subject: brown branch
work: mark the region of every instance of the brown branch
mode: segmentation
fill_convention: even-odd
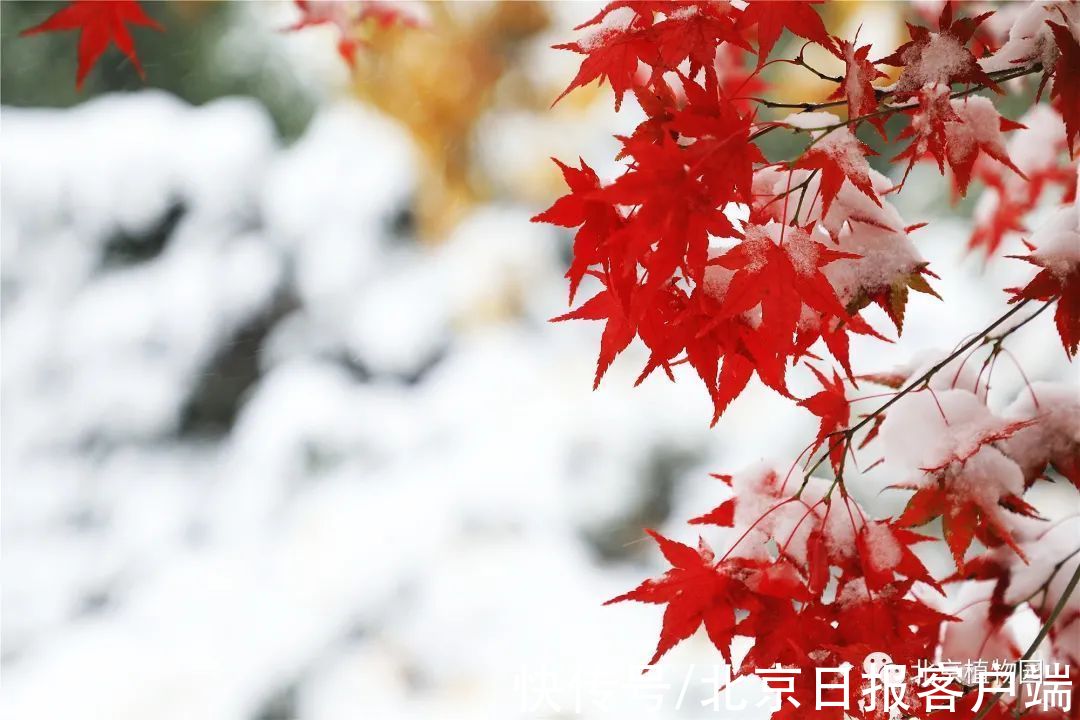
[[[1076,569],[1053,610],[1041,628],[1039,632],[1017,664],[1015,677],[1019,679],[1021,668],[1021,663],[1031,658],[1048,634],[1053,624],[1060,615],[1080,580],[1080,563]],[[985,717],[1000,700],[1005,693],[995,693],[989,703],[981,708],[973,720],[980,720]]]
[[[794,128],[794,132],[813,131],[823,131],[827,133],[839,128],[859,123],[868,119],[888,115],[917,107],[917,102],[898,105],[891,105],[863,115],[854,117],[836,124],[819,128]],[[747,98],[768,108],[781,109],[796,109],[802,112],[811,112],[847,104],[847,100],[839,100],[817,103],[781,103],[760,98]],[[999,71],[989,74],[995,82],[1004,82],[1043,71],[1042,65],[1037,63],[1033,66]],[[989,85],[981,84],[949,94],[952,100],[989,89]],[[774,129],[788,126],[779,123],[768,126],[750,136],[750,140],[755,140]],[[895,95],[897,91],[884,91],[874,90],[877,97],[882,100]]]

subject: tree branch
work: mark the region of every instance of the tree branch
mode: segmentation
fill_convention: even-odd
[[[1049,633],[1053,624],[1060,615],[1080,580],[1080,565],[1079,563],[1070,580],[1050,615],[1042,626],[1039,632],[1017,664],[1016,679],[1020,676],[1021,662],[1029,660]],[[1000,700],[1005,693],[995,693],[989,703],[981,708],[973,720],[980,720],[985,717]]]
[[[1004,323],[1029,303],[1031,299],[1024,299],[1017,303],[1009,310],[940,361],[855,424],[845,429],[832,434],[841,436],[839,440],[831,444],[812,466],[805,472],[803,481],[795,497],[800,497],[814,472],[819,468],[830,455],[833,450],[844,445],[850,445],[856,433],[886,411],[903,397],[927,386],[930,379],[954,360],[973,347],[984,342],[996,328]],[[1010,334],[1014,330],[1009,330],[1004,335]],[[1016,327],[1026,324],[1026,320]]]

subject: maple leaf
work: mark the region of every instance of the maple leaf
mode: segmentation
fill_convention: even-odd
[[[915,491],[897,522],[900,527],[916,527],[942,516],[944,536],[959,569],[963,569],[965,553],[976,535],[985,544],[1005,543],[1020,553],[1004,522],[1003,510],[1034,516],[1034,510],[1020,498],[1025,486],[1022,469],[994,445],[1031,425],[1031,420],[1008,420],[996,417],[974,393],[962,389],[928,390],[905,396],[891,408],[879,434],[889,460],[898,468],[906,467],[916,476],[915,481],[893,486]]]
[[[1080,44],[1067,27],[1047,20],[1052,31],[1059,52],[1054,71],[1054,84],[1051,90],[1051,98],[1057,102],[1066,125],[1066,137],[1071,156],[1074,142],[1080,133]]]
[[[816,43],[829,50],[835,52],[832,40],[825,28],[820,16],[812,6],[822,0],[801,1],[794,0],[790,2],[778,3],[765,0],[756,0],[748,3],[736,21],[736,29],[740,30],[757,25],[758,63],[759,67],[764,63],[782,32],[785,28],[794,34]]]
[[[698,307],[707,306],[713,308],[705,313],[695,312],[684,316],[680,325],[684,338],[680,345],[686,349],[687,360],[707,387],[713,402],[714,410],[711,425],[715,425],[726,408],[746,387],[750,379],[756,372],[765,383],[782,394],[787,395],[784,379],[783,359],[761,347],[752,328],[741,318],[724,317],[715,300],[709,300],[704,292],[695,292],[693,299]]]
[[[947,141],[946,122],[959,120],[950,101],[950,91],[948,86],[943,84],[933,84],[921,88],[917,93],[918,103],[915,109],[908,111],[912,116],[912,121],[897,137],[897,141],[913,137],[912,142],[901,152],[891,159],[893,163],[906,157],[909,161],[902,179],[897,188],[902,187],[915,162],[925,155],[930,154],[936,161],[940,171],[944,173],[945,151]]]
[[[1024,173],[1013,163],[1006,150],[1001,132],[1025,128],[1024,126],[1000,116],[990,99],[982,97],[968,97],[961,100],[953,100],[952,104],[957,120],[946,122],[946,155],[954,176],[955,183],[960,196],[965,195],[976,159],[980,151],[985,153],[1007,167],[1026,180]]]
[[[933,157],[943,173],[946,159],[953,172],[955,187],[960,196],[965,196],[979,152],[985,153],[1026,180],[1024,173],[1014,164],[1007,151],[1001,133],[1025,127],[999,115],[992,102],[987,98],[974,96],[950,100],[947,85],[934,85],[921,88],[918,93],[918,106],[913,112],[912,123],[899,135],[897,139],[914,138],[906,149],[894,157],[893,161],[908,158],[909,162],[902,181],[897,187],[902,186],[915,162],[928,153]]]
[[[836,55],[845,62],[846,70],[841,84],[829,99],[844,97],[847,102],[849,119],[871,114],[878,108],[878,100],[876,91],[872,84],[873,80],[888,76],[867,59],[872,45],[866,45],[856,48],[855,44],[834,36],[833,40],[837,50]],[[876,128],[881,137],[885,140],[885,116],[869,117],[870,124]]]
[[[915,580],[909,579],[892,583],[876,591],[870,590],[863,581],[849,582],[826,610],[837,624],[837,646],[854,648],[859,653],[858,662],[869,652],[886,646],[894,662],[901,664],[914,664],[917,658],[932,657],[942,624],[957,619],[933,609],[910,595],[910,589]],[[848,656],[849,662],[856,659]]]
[[[1032,238],[1038,248],[1027,256],[1012,256],[1042,268],[1024,288],[1008,288],[1012,296],[1010,304],[1024,299],[1043,301],[1056,301],[1055,323],[1066,354],[1071,358],[1076,355],[1080,342],[1080,249],[1080,210],[1074,205],[1070,207],[1060,208]]]
[[[644,57],[653,52],[653,43],[650,37],[637,29],[642,19],[635,13],[625,24],[611,24],[595,31],[592,35],[582,40],[555,45],[555,49],[569,50],[586,56],[573,80],[556,99],[555,104],[572,91],[597,79],[601,81],[607,80],[615,94],[615,109],[619,109],[625,92],[634,86],[639,63]],[[587,23],[575,29],[587,27]]]
[[[973,54],[966,46],[971,40],[978,28],[994,12],[987,12],[973,18],[952,19],[952,3],[945,2],[938,22],[939,30],[935,33],[924,27],[907,24],[911,40],[877,63],[904,68],[893,90],[896,98],[903,99],[912,95],[928,84],[941,84],[947,86],[959,82],[985,86],[999,93],[1003,92],[982,69]]]
[[[785,383],[786,359],[800,348],[796,344],[796,330],[805,306],[823,318],[840,317],[850,320],[820,268],[835,260],[856,256],[828,249],[812,239],[805,228],[788,227],[784,245],[780,245],[781,226],[771,222],[768,226],[748,225],[744,241],[710,261],[703,278],[675,325],[681,337],[678,346],[686,349],[687,359],[709,389],[714,401],[714,425],[729,403],[740,394],[755,373],[767,385],[785,396],[790,396]]]
[[[846,318],[847,314],[821,268],[837,260],[859,257],[854,254],[833,250],[811,238],[810,228],[784,227],[771,223],[765,226],[748,225],[745,230],[745,240],[710,262],[734,271],[723,299],[723,316],[734,316],[759,308],[761,317],[758,333],[766,347],[774,349],[779,354],[787,354],[795,344],[793,338],[804,304],[824,315]]]
[[[942,588],[915,554],[911,551],[910,546],[933,539],[891,523],[874,521],[864,524],[856,538],[856,546],[862,573],[868,588],[873,591],[880,590],[895,581],[897,575],[928,584],[944,596]]]
[[[817,140],[798,160],[794,166],[796,168],[821,171],[820,190],[822,202],[822,215],[827,214],[844,181],[848,181],[880,207],[881,202],[875,191],[869,175],[870,168],[864,157],[877,154],[856,138],[848,128],[839,128]]]
[[[570,312],[552,319],[554,323],[572,319],[599,320],[606,321],[601,340],[601,345],[593,388],[597,388],[603,376],[617,355],[624,350],[634,338],[636,331],[635,327],[622,304],[612,291],[605,289],[576,309]]]
[[[855,312],[873,303],[879,306],[892,321],[898,333],[902,332],[907,304],[911,290],[941,299],[940,295],[929,285],[925,275],[936,276],[924,265],[912,272],[902,276],[887,285],[863,290],[848,306],[849,312]]]
[[[707,80],[704,87],[690,80],[682,83],[686,99],[685,106],[673,115],[669,128],[685,138],[695,138],[695,142],[686,147],[687,161],[700,169],[702,180],[713,197],[724,202],[736,201],[749,203],[753,194],[753,168],[755,163],[764,163],[765,159],[757,145],[751,142],[752,118],[740,114],[714,83]]]
[[[133,64],[140,77],[145,76],[127,25],[148,27],[163,32],[163,27],[147,14],[137,0],[72,0],[69,5],[61,9],[39,24],[20,32],[21,37],[42,33],[75,30],[80,32],[77,52],[78,60],[76,87],[80,89],[88,73],[110,44],[115,44]]]
[[[850,404],[846,397],[843,381],[834,370],[832,382],[813,366],[809,366],[823,389],[811,397],[802,400],[797,403],[821,419],[818,433],[809,453],[814,454],[828,439],[830,443],[829,450],[830,458],[834,471],[839,474],[846,446],[835,433],[847,428],[850,418]]]
[[[664,557],[673,566],[662,577],[645,581],[633,590],[607,601],[605,605],[629,600],[657,604],[666,604],[658,646],[648,664],[653,665],[669,650],[703,626],[712,642],[730,663],[730,645],[735,633],[736,609],[757,606],[742,580],[753,571],[753,564],[735,559],[717,564],[714,554],[703,539],[696,549],[665,537],[651,530],[645,530],[658,544]],[[788,586],[765,579],[758,582],[765,590],[788,591]]]
[[[689,63],[688,76],[693,77],[704,68],[707,81],[716,81],[715,65],[718,47],[728,43],[749,51],[750,47],[743,38],[731,15],[727,3],[695,2],[659,3],[665,18],[653,26],[656,50],[660,60],[653,67],[662,70],[675,70],[685,61]]]
[[[623,220],[616,208],[606,201],[597,198],[596,193],[601,187],[601,182],[594,170],[582,160],[578,169],[553,159],[562,171],[563,177],[571,193],[560,198],[547,210],[534,216],[531,221],[571,228],[581,226],[574,238],[572,263],[565,276],[570,280],[569,296],[572,303],[580,283],[591,266],[603,263],[609,257],[604,252],[607,241],[623,224]]]
[[[940,481],[918,488],[896,522],[900,527],[915,527],[923,525],[938,517],[942,518],[943,534],[958,569],[964,571],[966,552],[978,533],[980,538],[994,544],[1005,542],[1023,558],[1022,551],[1000,519],[999,507],[1034,516],[1034,510],[1016,495],[1000,493],[992,486],[1002,481],[995,479],[986,481],[991,484],[988,493],[974,493],[971,488],[972,478],[982,478],[981,472],[973,472],[976,467],[981,471],[984,459],[988,465],[998,452],[992,448],[986,448],[958,469],[953,468],[941,473]]]
[[[709,236],[730,237],[736,232],[721,208],[728,199],[701,181],[701,167],[688,167],[686,151],[668,135],[659,143],[624,138],[625,151],[634,159],[632,168],[596,194],[614,204],[638,207],[626,230],[628,242],[636,248],[632,252],[641,259],[649,275],[645,286],[648,291],[654,291],[666,284],[680,268],[695,282],[700,282],[706,264]]]

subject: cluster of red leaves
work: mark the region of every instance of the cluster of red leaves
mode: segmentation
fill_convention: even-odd
[[[355,65],[358,51],[364,46],[363,31],[370,27],[385,29],[397,25],[412,27],[417,25],[416,18],[406,13],[398,6],[377,0],[293,0],[301,17],[285,30],[292,32],[315,26],[326,25],[334,27],[338,33],[337,49],[340,55],[350,68]]]
[[[843,58],[847,71],[834,95],[847,101],[851,119],[863,116],[884,135],[882,96],[892,95],[887,111],[911,114],[912,120],[896,139],[912,141],[893,161],[907,160],[907,172],[921,158],[931,156],[942,170],[949,164],[958,194],[966,193],[982,155],[1023,180],[1027,177],[1008,155],[1002,133],[1025,126],[1000,116],[990,100],[952,91],[955,83],[1001,91],[968,46],[989,14],[954,19],[952,4],[945,3],[936,30],[910,25],[911,40],[883,59],[871,63],[867,48],[828,35],[812,4],[752,2],[743,9],[715,2],[658,3],[614,1],[580,27],[588,36],[557,47],[585,55],[579,71],[563,94],[599,78],[612,86],[617,107],[628,90],[634,92],[647,117],[630,136],[620,138],[627,170],[608,185],[582,160],[579,169],[560,164],[570,192],[534,220],[578,229],[569,275],[571,303],[586,276],[600,289],[589,301],[556,320],[587,319],[605,322],[594,385],[636,337],[650,350],[638,383],[659,368],[673,379],[673,366],[687,362],[704,382],[714,403],[714,424],[753,376],[787,397],[786,369],[821,339],[849,377],[848,334],[876,334],[857,313],[870,301],[883,306],[900,330],[908,287],[932,293],[922,277],[926,266],[914,267],[889,282],[844,296],[829,282],[827,265],[859,257],[839,245],[837,228],[865,223],[888,227],[856,208],[830,215],[835,197],[848,184],[880,207],[882,190],[874,186],[865,157],[873,153],[846,128],[824,126],[808,149],[789,164],[789,190],[763,198],[755,189],[757,175],[770,168],[754,141],[776,125],[759,123],[740,91],[746,73],[729,73],[731,53],[754,54],[759,69],[784,28]],[[1074,59],[1071,34],[1046,21],[1061,45],[1053,76],[1055,98],[1068,94]],[[792,176],[813,184],[821,209],[800,224],[788,214]],[[884,94],[871,83],[884,75],[877,65],[902,67],[898,81]],[[1020,204],[994,220],[999,228],[1017,227]],[[749,208],[746,222],[732,222],[732,208]],[[1075,118],[1065,117],[1069,143]],[[767,223],[781,220],[779,235]]]
[[[815,667],[837,667],[850,662],[852,688],[862,687],[862,659],[885,646],[895,662],[913,663],[932,654],[943,623],[954,619],[915,598],[910,591],[916,581],[942,591],[910,546],[931,539],[890,523],[850,519],[854,544],[836,542],[836,527],[846,527],[847,517],[830,524],[831,508],[822,501],[811,505],[790,501],[776,503],[770,510],[775,516],[789,510],[789,520],[797,519],[792,535],[801,530],[802,539],[797,550],[789,537],[775,557],[730,553],[718,559],[703,539],[696,549],[649,531],[672,568],[661,577],[645,581],[636,588],[607,602],[633,601],[666,605],[659,641],[649,666],[701,627],[729,664],[732,641],[738,635],[756,640],[737,668],[737,676],[776,666],[804,669],[796,679],[791,700],[773,718],[807,717],[816,705]],[[739,512],[737,495],[695,522],[733,527]],[[847,707],[822,708],[813,718],[878,717],[874,712],[861,709],[857,695]],[[760,487],[767,490],[778,490],[778,475],[767,473]],[[863,512],[847,497],[839,513]],[[835,576],[834,598],[825,600],[825,590]],[[907,699],[917,705],[914,693]]]
[[[851,663],[857,672],[867,653],[883,648],[904,665],[933,657],[945,624],[958,621],[911,589],[916,583],[943,590],[910,547],[931,538],[910,530],[941,517],[944,538],[960,574],[979,568],[980,556],[967,560],[975,541],[994,553],[1008,547],[1014,562],[1027,560],[1010,518],[1039,518],[1023,492],[1050,467],[1070,474],[1080,465],[1080,444],[1051,429],[1042,415],[998,422],[976,394],[956,389],[948,400],[967,419],[951,424],[943,406],[920,415],[944,424],[932,459],[911,468],[909,505],[896,519],[869,520],[843,484],[846,460],[855,453],[855,431],[869,426],[859,448],[874,440],[886,419],[883,408],[853,425],[849,333],[879,336],[859,314],[872,303],[883,308],[900,332],[909,289],[930,293],[928,268],[908,239],[910,230],[886,197],[900,188],[868,166],[871,151],[855,133],[868,124],[887,142],[886,119],[905,114],[911,121],[892,141],[910,141],[892,160],[907,171],[925,157],[950,168],[955,192],[963,196],[977,178],[1001,191],[992,245],[1020,224],[1051,182],[1075,187],[1075,172],[1056,161],[1040,167],[1014,162],[1003,133],[1027,128],[1002,116],[978,90],[1005,91],[998,83],[1042,70],[1060,121],[1061,137],[1038,137],[1062,152],[1076,139],[1076,38],[1050,20],[1038,24],[1057,44],[1052,68],[1039,65],[1050,51],[990,73],[981,62],[1005,42],[983,28],[990,13],[960,19],[946,2],[934,29],[909,25],[911,40],[881,60],[871,60],[869,47],[828,34],[812,3],[634,2],[619,0],[579,27],[586,37],[556,47],[585,56],[566,93],[595,80],[611,84],[617,106],[632,92],[646,117],[621,143],[622,173],[607,183],[583,159],[577,167],[559,163],[570,192],[533,220],[576,229],[569,271],[570,303],[584,286],[595,294],[556,321],[584,319],[604,322],[594,386],[636,338],[649,352],[638,383],[658,369],[674,380],[678,365],[688,364],[710,391],[714,424],[754,377],[817,416],[820,428],[803,456],[820,456],[794,495],[775,472],[748,481],[721,475],[734,495],[690,523],[732,529],[739,537],[719,559],[702,539],[696,549],[651,532],[672,569],[609,602],[632,600],[665,606],[662,631],[650,665],[701,627],[726,660],[736,634],[755,640],[738,671],[744,674],[776,664],[802,669],[793,695],[800,705],[785,705],[773,717],[871,717],[857,705],[814,711],[814,668]],[[845,71],[830,99],[847,105],[847,121],[821,113],[762,122],[752,96],[767,87],[760,73],[784,30],[822,47],[844,62]],[[1080,342],[1080,264],[1058,238],[1035,245],[1028,260],[1042,269],[1027,287],[1012,290],[1014,300],[1054,301],[1063,345],[1071,356]],[[768,163],[755,141],[778,128],[811,135],[807,149],[786,163]],[[803,400],[792,397],[787,376],[799,362],[809,368],[822,389]],[[804,361],[822,359],[820,346],[842,369],[826,373]],[[827,460],[836,480],[817,488],[813,472]],[[912,717],[941,717],[908,694]],[[900,69],[892,86],[876,86],[886,65]],[[1032,438],[1053,438],[1053,452],[1031,452]],[[938,403],[933,391],[910,398]],[[1010,189],[1016,184],[1029,192],[1022,201]],[[1006,716],[1003,702],[988,717]],[[907,377],[887,378],[898,389]]]
[[[621,138],[628,171],[606,186],[583,160],[579,169],[561,165],[570,193],[534,220],[578,228],[569,278],[572,299],[585,276],[597,280],[601,290],[582,306],[558,319],[591,319],[605,322],[596,378],[597,384],[615,357],[638,336],[651,353],[639,382],[658,368],[673,377],[672,366],[687,361],[707,385],[714,404],[714,423],[755,374],[765,383],[787,397],[786,366],[822,337],[846,367],[846,334],[873,332],[855,313],[849,313],[822,272],[823,267],[854,255],[825,246],[812,224],[782,229],[780,238],[767,226],[768,214],[754,210],[746,224],[733,223],[728,212],[735,205],[754,206],[754,168],[766,162],[752,139],[755,117],[734,98],[731,78],[720,77],[713,59],[719,44],[752,52],[742,33],[756,27],[758,64],[765,60],[783,27],[836,51],[810,3],[753,3],[742,13],[720,3],[637,3],[617,2],[581,27],[594,28],[587,39],[560,46],[587,56],[567,92],[598,77],[612,84],[618,104],[627,90],[633,89],[649,117],[629,137]],[[826,209],[846,179],[878,202],[866,174],[859,175],[825,152],[808,152],[798,167],[822,171],[822,197]],[[711,239],[739,240],[726,253],[711,252]]]
[[[48,32],[79,30],[76,87],[81,88],[88,73],[110,44],[115,44],[132,63],[141,77],[143,72],[128,26],[141,26],[163,31],[162,27],[148,15],[137,0],[74,0],[55,13],[39,24],[23,31],[21,35],[25,36]]]

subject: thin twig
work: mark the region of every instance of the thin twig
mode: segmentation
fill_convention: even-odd
[[[800,497],[810,478],[829,456],[834,449],[844,444],[850,444],[856,433],[875,419],[906,395],[923,388],[933,376],[970,348],[981,343],[998,327],[1018,312],[1029,303],[1031,299],[1023,299],[991,323],[982,331],[976,334],[943,359],[910,383],[873,411],[865,416],[856,424],[844,430],[837,431],[832,435],[839,435],[840,439],[833,443],[829,447],[806,472],[801,487],[794,497]]]
[[[1080,563],[1076,569],[1053,610],[1041,628],[1039,632],[1017,664],[1016,678],[1019,678],[1022,662],[1030,659],[1048,634],[1053,624],[1061,613],[1080,580]],[[981,708],[973,720],[980,720],[986,716],[1003,696],[1003,693],[995,693],[989,703]]]

